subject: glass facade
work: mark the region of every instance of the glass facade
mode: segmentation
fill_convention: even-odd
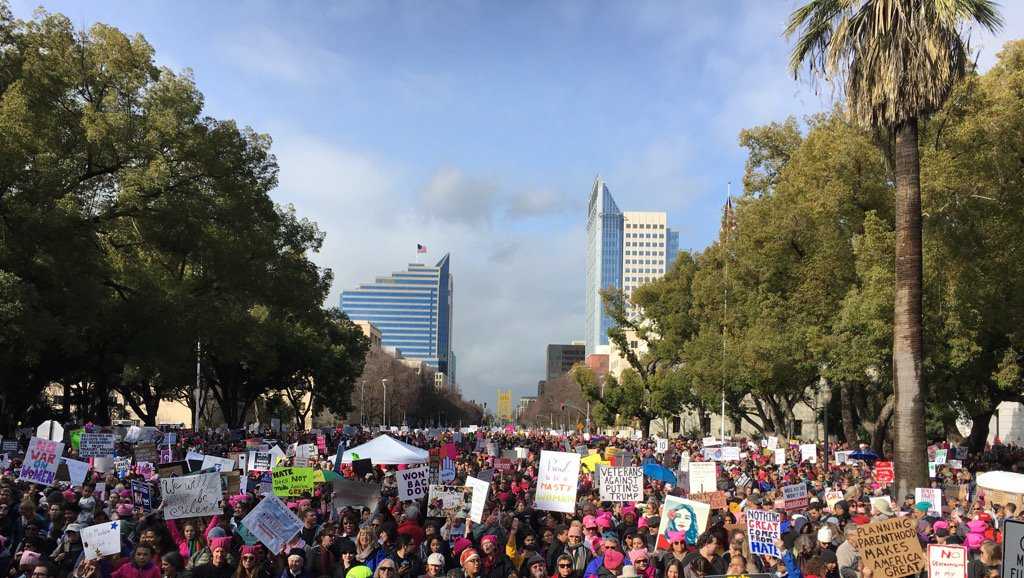
[[[623,213],[619,209],[602,179],[598,177],[595,181],[589,203],[586,233],[588,243],[586,281],[586,326],[585,347],[588,354],[595,352],[597,346],[608,344],[608,330],[612,325],[612,320],[605,314],[599,291],[609,288],[622,289]]]
[[[667,234],[666,241],[666,263],[665,272],[667,273],[672,267],[678,255],[679,249],[679,232],[671,229],[666,229]]]
[[[455,383],[454,355],[451,351],[452,329],[452,303],[453,287],[448,254],[432,267],[419,264],[410,264],[407,270],[376,279],[374,283],[362,284],[356,289],[341,292],[340,308],[352,319],[369,321],[381,331],[381,345],[398,348],[406,358],[422,360],[435,369],[446,374],[450,383]]]

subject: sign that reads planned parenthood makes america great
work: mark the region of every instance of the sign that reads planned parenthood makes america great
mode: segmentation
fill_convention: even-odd
[[[535,500],[535,509],[569,513],[574,513],[580,466],[580,455],[576,453],[548,451],[541,451],[539,470]]]

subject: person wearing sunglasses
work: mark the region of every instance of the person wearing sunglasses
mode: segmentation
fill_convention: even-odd
[[[373,576],[375,578],[397,578],[397,564],[389,558],[385,558],[378,564]]]
[[[575,570],[573,558],[567,554],[562,554],[557,559],[555,572],[552,578],[579,578],[579,573]]]

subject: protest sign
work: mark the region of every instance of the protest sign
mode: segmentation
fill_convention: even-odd
[[[668,439],[662,438],[656,438],[656,451],[659,455],[665,453],[668,449],[669,443]]]
[[[293,461],[293,465],[300,467],[306,467],[312,461],[318,457],[318,450],[316,444],[301,444],[296,446],[295,453]]]
[[[105,556],[121,553],[121,544],[120,521],[112,521],[83,528],[80,535],[83,547],[83,553],[86,560],[92,560],[101,558]]]
[[[715,446],[721,445],[723,442],[714,437],[710,436],[711,437],[704,437],[702,440],[702,447]]]
[[[131,467],[131,458],[127,456],[119,456],[114,458],[113,463],[113,468],[115,473],[119,478],[123,478],[127,477]]]
[[[745,515],[750,552],[754,554],[765,555],[781,559],[781,555],[775,545],[775,541],[780,538],[781,513],[775,511],[753,510],[746,510]]]
[[[1024,522],[1017,520],[1008,520],[1004,521],[1003,536],[1002,578],[1024,578]]]
[[[825,493],[825,497],[827,506],[831,509],[839,502],[845,500],[845,495],[843,491],[839,490],[830,490]]]
[[[817,448],[816,444],[800,444],[801,460],[813,464],[817,463]]]
[[[473,487],[467,486],[429,485],[427,517],[436,517],[464,519],[468,517],[472,506]]]
[[[937,465],[945,465],[947,462],[947,458],[948,450],[944,449],[936,449],[934,461]]]
[[[949,469],[956,470],[963,469],[963,465],[961,460],[949,459],[947,462],[947,466]]]
[[[472,495],[469,519],[476,523],[482,523],[483,515],[490,486],[488,482],[471,476],[467,476],[466,481],[466,486],[472,489]]]
[[[141,506],[144,512],[150,512],[152,509],[152,489],[149,483],[139,480],[132,480],[130,484],[134,505]]]
[[[88,462],[81,461],[68,458],[62,458],[62,460],[68,469],[69,479],[72,485],[76,487],[80,487],[84,484],[85,478],[89,471],[90,467]]]
[[[810,502],[806,484],[802,483],[784,486],[782,489],[784,504],[784,509],[788,511],[802,510],[808,507]]]
[[[136,473],[144,478],[148,480],[153,478],[155,474],[155,468],[154,464],[147,462],[138,462],[136,465]]]
[[[541,450],[534,508],[538,509],[568,513],[574,513],[579,478],[580,462],[580,455],[575,453],[559,452]]]
[[[0,445],[0,449],[4,452],[12,453],[18,453],[19,449],[19,445],[17,440],[3,440]]]
[[[943,544],[929,544],[927,553],[928,557],[928,578],[966,578],[968,560],[967,551],[964,546]]]
[[[147,462],[154,463],[159,460],[159,452],[154,442],[146,442],[140,442],[136,444],[133,453],[135,462]]]
[[[773,451],[778,448],[778,441],[779,441],[777,436],[769,436],[766,441],[766,447]]]
[[[880,460],[875,463],[873,476],[877,482],[885,486],[892,484],[895,478],[893,462],[889,461],[882,461]]]
[[[837,464],[841,465],[847,463],[849,459],[849,455],[853,453],[852,451],[834,451],[836,465]]]
[[[526,459],[528,456],[528,449],[521,447],[517,447],[513,449],[515,450],[515,455],[516,459]]]
[[[717,464],[713,462],[689,462],[689,491],[691,494],[717,491]]]
[[[912,517],[902,517],[868,524],[858,528],[855,539],[863,563],[873,571],[873,575],[878,578],[895,578],[918,574],[926,568],[926,561],[916,531],[916,523]]]
[[[222,497],[220,477],[219,473],[208,473],[169,478],[160,480],[163,503],[164,518],[168,520],[223,514],[223,508],[218,504]]]
[[[234,460],[222,457],[209,455],[205,455],[202,462],[201,467],[202,470],[212,469],[218,472],[228,472],[233,470],[235,466]]]
[[[786,450],[783,448],[778,448],[774,450],[774,465],[785,465],[786,461]]]
[[[721,449],[721,461],[738,461],[741,459],[740,452],[740,448],[737,446],[723,446]]]
[[[38,426],[36,432],[36,436],[40,438],[56,442],[62,442],[64,437],[64,429],[61,424],[54,420],[47,420]]]
[[[94,457],[107,457],[115,455],[115,435],[112,433],[83,433],[80,438],[79,447],[79,456],[83,458]]]
[[[273,456],[270,452],[251,451],[248,453],[247,464],[249,471],[263,472],[272,470]]]
[[[181,476],[189,472],[188,463],[183,460],[181,461],[162,463],[157,468],[157,474],[162,478],[167,478],[177,476]]]
[[[38,437],[31,437],[23,464],[20,470],[18,479],[24,481],[48,486],[53,484],[59,464],[59,459],[63,451],[64,444]]]
[[[600,500],[610,502],[634,502],[643,500],[643,469],[639,467],[611,467],[602,469],[600,483]]]
[[[429,490],[429,467],[425,464],[420,464],[397,472],[398,486],[398,497],[400,501],[413,500],[417,500],[421,498],[427,497]]]
[[[380,498],[380,484],[368,483],[352,480],[343,479],[332,481],[333,496],[332,504],[336,512],[345,507],[364,507],[371,510],[375,509]]]
[[[670,495],[666,497],[658,530],[656,549],[661,550],[668,550],[672,541],[682,539],[689,545],[695,545],[698,538],[705,528],[710,514],[710,508],[708,504],[693,501]]]
[[[220,471],[222,492],[231,495],[242,493],[241,482],[242,477],[240,473],[234,471],[226,472]]]
[[[928,516],[942,517],[942,490],[939,488],[915,488],[915,502],[924,502],[929,503]]]
[[[275,495],[282,497],[300,496],[304,493],[312,494],[315,484],[314,472],[313,468],[305,467],[274,467],[271,473],[272,477],[272,490]]]
[[[250,513],[243,518],[242,522],[248,531],[267,547],[272,554],[280,553],[285,546],[301,530],[302,524],[299,518],[287,508],[281,500],[272,494],[268,494],[256,505]]]
[[[442,458],[442,463],[439,474],[439,478],[442,483],[450,483],[454,481],[456,477],[456,468],[454,459],[448,457]]]
[[[714,492],[691,493],[690,498],[693,500],[709,504],[712,509],[719,509],[726,508],[728,505],[725,491],[712,491]]]
[[[494,461],[494,469],[500,472],[504,473],[513,471],[514,467],[513,463],[511,459],[501,458]]]

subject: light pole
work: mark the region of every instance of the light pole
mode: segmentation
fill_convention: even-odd
[[[360,381],[361,387],[360,419],[361,425],[366,426],[365,413],[366,409],[365,404],[365,393],[366,379]]]
[[[382,423],[383,427],[387,428],[387,403],[386,399],[387,393],[387,384],[388,380],[386,378],[382,378],[383,394],[383,416]]]

